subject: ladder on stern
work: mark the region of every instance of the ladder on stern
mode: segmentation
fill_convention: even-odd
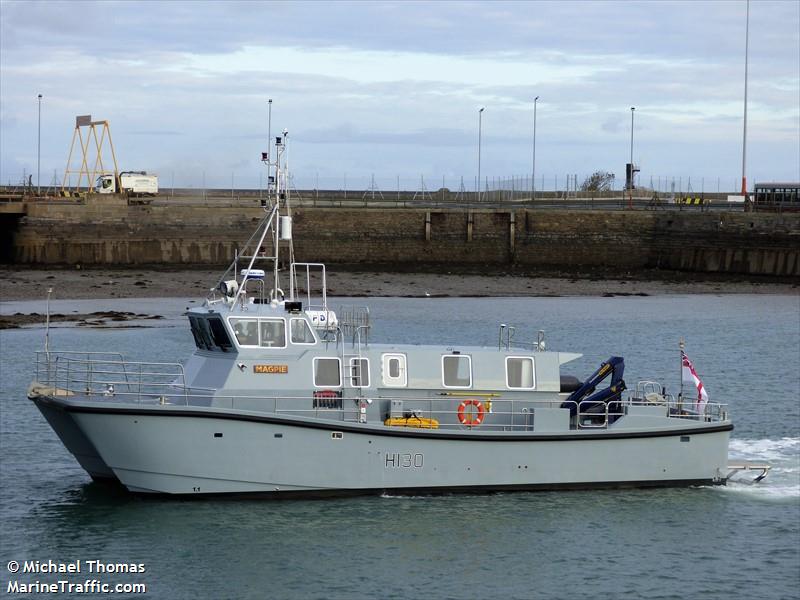
[[[759,483],[766,477],[771,469],[771,465],[764,463],[757,463],[746,461],[739,461],[727,464],[728,472],[725,478],[726,482],[731,480],[736,474],[748,471],[752,471],[757,472],[757,476],[750,483]]]

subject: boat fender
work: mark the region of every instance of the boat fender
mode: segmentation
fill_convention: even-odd
[[[460,403],[457,413],[460,424],[470,427],[481,425],[485,416],[485,409],[483,405],[479,400],[473,399],[466,399]],[[471,405],[474,406],[477,412],[466,413],[466,408]]]
[[[663,404],[665,400],[663,395],[656,393],[652,392],[645,395],[644,399],[646,403],[655,404]]]

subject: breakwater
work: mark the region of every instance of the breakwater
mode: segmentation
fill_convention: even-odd
[[[656,268],[701,273],[717,273],[795,278],[800,275],[800,214],[786,214],[660,210],[540,210],[525,208],[302,208],[293,211],[296,260],[403,270],[422,268],[475,271],[485,267],[532,272],[539,270],[578,271],[592,269],[627,272]],[[179,266],[227,264],[251,233],[264,212],[254,203],[249,206],[156,203],[148,206],[130,206],[120,198],[89,198],[85,203],[45,202],[27,204],[23,218],[3,218],[2,262],[35,265],[146,265]]]

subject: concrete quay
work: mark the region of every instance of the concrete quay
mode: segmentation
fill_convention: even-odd
[[[486,269],[527,272],[556,271],[564,273],[598,270],[623,273],[649,269],[768,277],[795,281],[800,275],[800,214],[755,213],[677,210],[674,206],[658,210],[590,209],[545,210],[511,206],[486,208],[451,207],[393,208],[317,207],[305,205],[293,211],[296,260],[390,270],[440,269],[452,272],[474,272]],[[169,202],[161,198],[149,205],[129,205],[124,199],[92,196],[80,203],[66,200],[25,203],[24,211],[0,213],[3,236],[0,258],[5,264],[46,265],[123,266],[146,265],[183,267],[227,264],[249,236],[263,213],[255,197],[239,203]]]

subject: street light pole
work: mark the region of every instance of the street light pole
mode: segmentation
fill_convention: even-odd
[[[634,185],[635,170],[634,166],[633,155],[634,124],[634,117],[635,107],[631,107],[631,132],[630,155],[630,169],[629,192],[629,208],[632,208],[632,192]]]
[[[742,184],[741,195],[746,197],[747,193],[746,170],[746,152],[747,130],[747,108],[748,86],[748,62],[749,40],[749,0],[747,0],[746,19],[746,37],[745,60],[744,95],[744,108],[743,131],[742,171]]]
[[[38,94],[38,115],[37,156],[37,195],[40,195],[40,160],[41,152],[40,154],[41,140],[41,108],[42,94]]]
[[[538,95],[534,99],[533,133],[533,142],[532,165],[531,192],[531,197],[532,203],[535,199],[535,170],[536,148],[536,132],[537,110],[537,105],[539,97]]]
[[[482,113],[485,109],[485,107],[481,107],[478,111],[479,119],[478,144],[478,166],[477,197],[479,203],[481,199],[481,146],[482,124]]]
[[[267,158],[269,162],[271,145],[272,141],[271,136],[271,123],[272,101],[271,97],[268,101],[268,125],[267,154]]]

